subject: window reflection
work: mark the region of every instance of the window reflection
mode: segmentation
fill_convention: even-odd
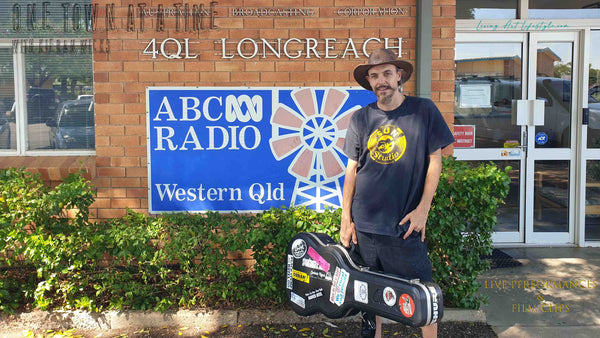
[[[511,117],[512,105],[512,100],[521,98],[522,47],[520,43],[456,43],[456,68],[457,76],[455,84],[455,125],[463,125],[474,126],[475,132],[475,148],[501,148],[519,145],[520,139],[520,127],[512,125]],[[459,144],[454,145],[458,148]]]
[[[568,213],[570,201],[569,196],[570,185],[569,178],[569,161],[535,161],[535,168],[534,199],[534,232],[568,232]]]
[[[561,0],[529,0],[529,19],[587,19],[600,18],[600,3],[596,0],[571,0],[567,1]]]
[[[13,138],[15,137],[15,124],[14,103],[15,99],[14,88],[14,76],[12,52],[12,48],[0,48],[0,150],[5,149],[15,149],[16,143]]]
[[[456,9],[457,19],[515,19],[516,17],[518,0],[456,0]]]
[[[593,161],[587,161],[586,189],[585,202],[585,241],[600,240],[600,161],[595,160]]]
[[[566,148],[570,147],[571,124],[572,88],[572,66],[573,44],[569,42],[562,42],[558,43],[538,43],[536,78],[536,98],[544,101],[545,108],[544,113],[544,125],[540,126],[536,126],[536,137],[535,141],[536,147],[555,148]]]
[[[50,129],[50,144],[51,148],[60,149],[93,149],[95,144],[94,122],[93,97],[82,96],[77,100],[71,100],[63,102],[61,107],[58,112],[56,120],[49,120],[46,124]]]
[[[600,31],[594,29],[590,34],[590,41],[591,39],[589,54],[590,63],[589,64],[589,91],[588,102],[589,114],[588,125],[587,148],[600,148]]]
[[[0,0],[0,32],[8,38],[32,38],[36,39],[41,38],[92,38],[91,24],[91,19],[86,12],[86,8],[89,12],[92,0],[79,0],[59,1],[37,0],[18,1],[12,0]]]
[[[92,55],[88,52],[71,52],[61,54],[36,50],[25,54],[25,78],[28,86],[26,107],[28,140],[28,150],[51,149],[94,149],[93,94],[93,84]]]

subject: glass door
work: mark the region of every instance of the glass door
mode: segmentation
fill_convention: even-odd
[[[456,47],[455,117],[454,128],[456,141],[454,154],[459,160],[468,161],[476,165],[482,162],[492,161],[499,167],[503,169],[509,166],[512,168],[509,173],[511,180],[509,193],[504,205],[499,206],[497,222],[493,235],[493,242],[524,242],[525,169],[525,153],[523,140],[526,128],[512,123],[512,101],[526,98],[527,83],[528,37],[527,33],[468,33],[456,35]]]
[[[536,122],[531,121],[526,127],[526,189],[525,222],[526,226],[525,243],[563,244],[574,243],[573,225],[575,212],[574,203],[576,175],[575,149],[576,137],[573,126],[577,124],[578,98],[580,79],[578,64],[578,34],[574,32],[561,32],[557,33],[531,33],[529,41],[529,64],[528,100],[542,100],[544,108],[540,113],[544,117]]]
[[[575,206],[573,197],[576,193],[577,153],[576,148],[578,138],[576,125],[581,125],[575,112],[582,108],[578,98],[581,91],[580,79],[578,33],[570,32],[546,33],[458,33],[456,39],[455,130],[455,156],[460,160],[476,164],[491,161],[501,168],[510,167],[511,184],[508,197],[498,211],[498,223],[494,229],[493,238],[494,243],[536,243],[557,244],[574,243]],[[536,117],[532,116],[522,125],[517,125],[513,104],[514,100],[538,100],[543,106]]]
[[[590,30],[588,39],[589,43],[587,47],[589,57],[586,63],[589,70],[588,83],[588,113],[583,115],[582,122],[582,145],[583,149],[582,160],[584,167],[581,175],[586,178],[583,181],[585,188],[580,198],[585,203],[582,203],[581,218],[584,222],[584,230],[579,237],[579,241],[588,245],[598,245],[600,242],[600,30]]]

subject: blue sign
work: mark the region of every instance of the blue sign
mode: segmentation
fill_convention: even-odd
[[[361,89],[343,88],[219,88],[153,87],[147,89],[147,124],[149,207],[150,213],[186,211],[260,211],[275,207],[302,205],[321,211],[326,207],[341,207],[341,196],[346,159],[342,151],[346,131],[352,114],[361,107],[377,100],[372,92]]]
[[[536,144],[541,145],[543,145],[547,143],[548,141],[548,136],[546,133],[542,132],[538,132],[535,137],[535,140]]]

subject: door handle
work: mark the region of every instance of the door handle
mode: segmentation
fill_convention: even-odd
[[[527,130],[524,130],[522,133],[521,145],[518,147],[521,149],[526,153],[527,151]]]

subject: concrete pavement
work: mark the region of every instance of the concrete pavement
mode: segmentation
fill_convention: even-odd
[[[130,330],[138,330],[144,328],[181,327],[198,327],[204,330],[212,331],[224,326],[245,326],[255,324],[265,325],[269,324],[294,324],[329,322],[359,322],[357,316],[338,319],[329,319],[319,314],[307,317],[298,316],[291,310],[268,311],[264,310],[219,310],[215,311],[187,310],[163,313],[138,311],[109,311],[97,314],[80,311],[35,311],[10,317],[6,316],[0,317],[0,337],[11,338],[23,337],[23,331],[34,330],[63,330],[72,328],[93,331]],[[453,321],[485,322],[485,314],[481,311],[453,309],[445,309],[444,321]],[[391,321],[384,320],[384,324]]]
[[[480,276],[479,280],[483,285],[479,292],[489,296],[489,303],[482,308],[486,315],[487,323],[492,326],[499,337],[600,337],[600,248],[556,248],[502,248],[501,250],[520,262],[523,266],[489,270]]]

